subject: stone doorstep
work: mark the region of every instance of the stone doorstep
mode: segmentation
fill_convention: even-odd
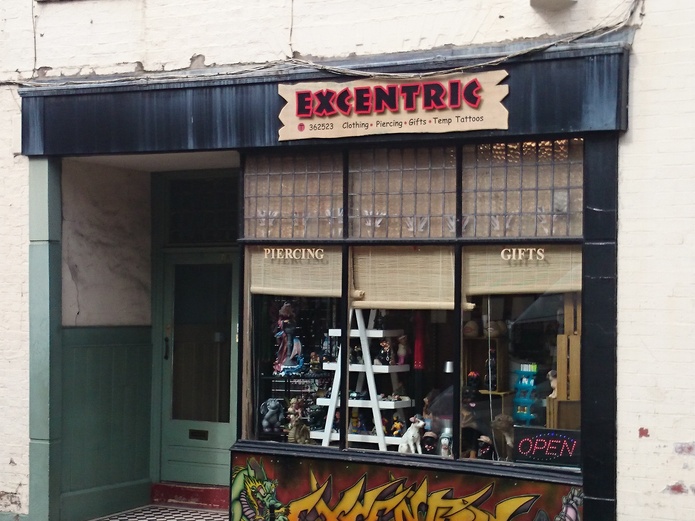
[[[230,489],[224,486],[215,486],[193,485],[181,483],[154,483],[151,489],[151,499],[153,504],[183,506],[193,508],[204,508],[222,510],[228,510]]]

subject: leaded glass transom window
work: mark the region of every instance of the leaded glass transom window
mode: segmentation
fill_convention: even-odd
[[[350,236],[364,238],[438,238],[455,236],[456,191],[456,155],[454,147],[437,148],[373,149],[356,151],[350,154],[350,210],[349,214]]]
[[[244,216],[246,237],[295,239],[318,238],[342,238],[342,193],[342,155],[338,153],[311,153],[313,154],[252,155],[247,158],[245,173],[245,209]]]
[[[459,149],[461,156],[460,186],[457,192],[457,147],[377,148],[351,150],[348,155],[347,236],[352,238],[388,240],[456,238],[457,218],[461,221],[462,238],[530,238],[547,237],[580,238],[582,234],[583,204],[583,142],[580,138],[549,141],[464,145]],[[343,237],[343,156],[339,151],[278,155],[252,154],[247,160],[245,176],[245,237],[258,239],[338,239]],[[460,193],[461,214],[457,215],[457,193]]]
[[[582,233],[583,189],[583,143],[581,139],[549,141],[463,146],[462,201],[462,224],[464,237],[580,237]]]

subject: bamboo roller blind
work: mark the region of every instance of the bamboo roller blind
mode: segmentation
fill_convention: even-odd
[[[504,246],[493,246],[464,248],[463,255],[462,283],[464,294],[469,296],[494,294],[564,292],[581,291],[582,265],[581,247],[572,245],[542,245],[537,247],[544,249],[544,260],[504,260],[500,254]]]
[[[265,247],[252,247],[247,250],[247,257],[250,267],[250,293],[260,294],[288,295],[310,297],[340,297],[342,280],[342,257],[340,248],[323,248],[324,256],[322,260],[308,259],[273,259],[266,256]]]
[[[374,309],[454,309],[454,250],[448,247],[419,247],[357,247],[352,250],[353,288],[357,291],[365,293],[363,298],[354,300],[352,304],[355,308]]]

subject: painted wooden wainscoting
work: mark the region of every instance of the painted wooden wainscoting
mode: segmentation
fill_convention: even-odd
[[[151,327],[88,327],[90,328],[63,328],[62,407],[61,519],[76,521],[98,517],[147,504],[150,499],[150,456],[152,361]]]

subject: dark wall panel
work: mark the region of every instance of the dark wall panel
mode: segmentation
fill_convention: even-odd
[[[217,82],[132,86],[126,87],[110,86],[68,90],[24,90],[22,152],[29,156],[153,153],[162,152],[215,150],[288,145],[277,141],[280,124],[278,116],[284,102],[277,92],[278,81],[258,78],[244,83]],[[509,94],[504,102],[510,113],[508,130],[475,132],[465,134],[473,138],[489,137],[500,138],[530,135],[552,135],[626,129],[625,97],[627,50],[617,48],[610,52],[586,56],[540,57],[528,61],[506,64],[502,67],[508,71]],[[345,142],[376,141],[403,141],[408,136],[398,135],[345,140]],[[460,134],[413,136],[420,140],[460,138]],[[312,77],[302,76],[301,81],[329,80],[338,81],[339,77],[316,74]],[[335,145],[338,140],[317,140],[316,144]],[[299,78],[286,75],[281,82],[289,83]],[[312,144],[302,140],[301,145]]]

